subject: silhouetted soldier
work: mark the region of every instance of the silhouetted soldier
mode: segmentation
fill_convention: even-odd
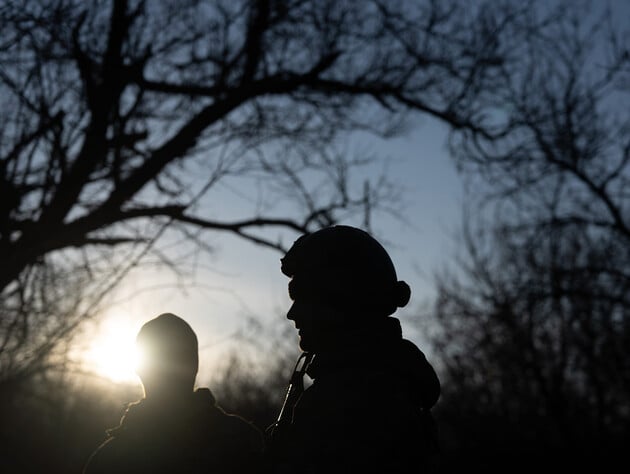
[[[270,428],[271,436],[270,457],[274,472],[381,472],[385,473],[424,472],[430,468],[437,449],[435,427],[429,411],[439,398],[440,388],[438,378],[422,352],[410,341],[403,339],[399,320],[389,316],[409,301],[410,290],[406,282],[398,281],[392,261],[383,247],[367,233],[349,226],[334,226],[300,237],[282,260],[282,272],[290,277],[289,293],[294,303],[286,316],[295,322],[303,353],[296,367],[278,422]],[[306,372],[313,380],[313,384],[304,391],[302,377]]]
[[[259,461],[263,446],[261,432],[239,417],[226,414],[217,404],[209,389],[193,390],[198,367],[198,342],[194,331],[184,320],[172,314],[163,314],[143,325],[137,336],[136,343],[142,355],[137,372],[143,383],[145,398],[129,406],[118,427],[108,430],[109,438],[92,454],[84,470],[86,474],[109,473],[200,473],[251,472]]]

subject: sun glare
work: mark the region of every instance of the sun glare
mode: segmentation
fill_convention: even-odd
[[[106,320],[97,332],[85,356],[86,362],[93,371],[118,383],[129,382],[138,382],[139,380],[135,372],[139,357],[135,347],[135,338],[138,330],[130,323],[128,318],[113,317]]]

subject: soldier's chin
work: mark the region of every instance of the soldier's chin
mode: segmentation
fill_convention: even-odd
[[[299,344],[300,349],[305,352],[310,352],[314,350],[312,343],[307,336],[306,338],[302,335],[300,335]]]

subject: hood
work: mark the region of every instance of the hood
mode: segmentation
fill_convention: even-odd
[[[191,392],[190,396],[167,405],[159,403],[154,400],[146,398],[128,405],[127,409],[118,426],[107,431],[108,435],[114,437],[128,433],[132,434],[153,433],[168,430],[176,430],[182,427],[196,426],[206,422],[212,411],[217,409],[215,399],[209,389],[203,388]]]
[[[343,373],[350,377],[361,372],[384,372],[397,378],[410,395],[410,399],[416,401],[419,407],[426,409],[432,408],[438,400],[440,393],[440,383],[436,373],[422,351],[412,342],[403,338],[400,323],[396,318],[388,317],[378,327],[374,326],[367,331],[356,333],[348,338],[348,345],[342,349],[328,354],[316,354],[307,371],[308,375],[316,381],[331,375]]]
[[[401,339],[394,352],[387,359],[387,363],[391,370],[404,380],[408,390],[412,393],[415,399],[419,400],[423,409],[430,409],[435,405],[439,397],[441,389],[439,380],[433,368],[426,358],[424,354],[415,344],[405,339]]]

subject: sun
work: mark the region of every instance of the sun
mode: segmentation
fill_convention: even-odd
[[[88,348],[85,357],[85,362],[92,371],[117,383],[125,383],[140,382],[135,372],[139,356],[135,347],[135,339],[138,329],[127,318],[120,315],[106,318],[99,328]]]

